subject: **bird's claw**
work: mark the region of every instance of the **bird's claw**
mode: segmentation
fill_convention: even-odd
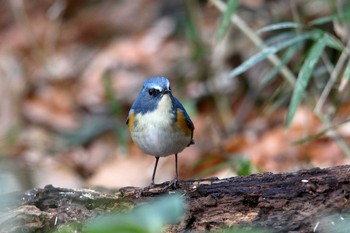
[[[167,186],[167,188],[172,188],[177,189],[179,187],[178,184],[178,179],[176,178],[172,180],[171,180]]]

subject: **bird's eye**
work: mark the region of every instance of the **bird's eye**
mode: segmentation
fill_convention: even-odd
[[[157,94],[158,92],[159,94],[159,90],[155,89],[149,89],[149,91],[148,91],[150,96],[156,96]]]

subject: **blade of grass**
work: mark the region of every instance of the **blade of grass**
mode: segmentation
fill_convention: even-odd
[[[190,42],[192,47],[192,58],[195,60],[199,60],[203,58],[206,52],[206,48],[202,40],[201,34],[200,33],[198,29],[197,21],[196,12],[198,12],[198,7],[196,1],[194,1],[186,0],[185,2],[184,0],[185,6],[186,14],[184,18],[184,22],[185,30],[187,38]]]
[[[104,90],[105,95],[106,97],[108,110],[113,116],[117,116],[119,115],[121,110],[121,106],[116,97],[116,92],[114,88],[113,89],[112,75],[112,71],[110,70],[106,70],[103,75],[103,79],[102,79]]]
[[[343,90],[350,79],[350,60],[349,58],[350,56],[348,55],[348,59],[349,59],[346,65],[345,71],[344,71],[342,80],[341,81],[340,88],[339,86],[339,91],[343,91]],[[350,38],[347,42],[345,50],[346,53],[347,51],[347,54],[349,54],[348,52],[350,49]]]
[[[231,21],[232,23],[237,26],[242,33],[247,36],[248,39],[252,41],[254,45],[261,49],[266,48],[266,46],[264,42],[237,14],[233,15],[232,14]],[[283,78],[293,87],[294,87],[296,78],[292,71],[286,66],[283,66],[280,70],[280,72]],[[224,12],[226,8],[226,4],[222,1],[220,0],[210,0],[210,1],[216,8],[222,12]],[[270,54],[267,58],[273,65],[276,65],[280,63],[280,61],[279,57],[274,54]]]
[[[350,149],[348,144],[343,137],[339,134],[337,130],[332,128],[331,120],[331,116],[330,116],[327,114],[320,114],[316,112],[315,113],[320,120],[321,120],[322,124],[329,128],[328,137],[332,138],[336,143],[342,152],[349,158],[350,158]],[[347,119],[345,122],[348,121]]]
[[[315,33],[311,32],[310,33],[306,33],[295,37],[291,39],[271,47],[265,48],[259,53],[253,56],[241,64],[241,65],[234,69],[229,73],[229,77],[232,78],[244,72],[259,62],[263,60],[267,57],[272,54],[274,54],[281,50],[285,48],[302,42],[313,37]]]
[[[264,110],[263,109],[264,114],[269,115],[270,115],[277,110],[286,105],[287,102],[288,104],[288,99],[292,92],[287,89],[291,87],[289,87],[285,84],[287,83],[282,83],[281,85],[277,87],[277,88],[272,94],[266,101],[266,106]]]
[[[230,20],[232,15],[236,12],[237,7],[239,6],[240,0],[229,0],[227,7],[223,15],[222,20],[219,27],[217,36],[218,40],[221,40],[225,35],[230,24]]]
[[[261,33],[272,31],[284,29],[292,29],[304,27],[304,25],[299,23],[291,22],[282,22],[280,23],[272,24],[264,27],[255,32],[258,34],[263,34]]]
[[[350,12],[346,12],[346,13],[339,14],[328,16],[318,18],[311,21],[308,25],[311,26],[315,26],[324,24],[332,22],[335,20],[341,20],[339,19],[349,20],[350,18]]]
[[[307,86],[311,77],[313,71],[323,51],[327,44],[327,41],[323,35],[318,41],[317,39],[311,48],[309,53],[306,58],[302,66],[297,79],[296,85],[293,91],[291,102],[289,106],[286,122],[287,129],[289,128],[293,119],[297,109],[301,102],[301,100],[305,93],[306,86]]]
[[[295,37],[296,35],[297,34],[293,31],[287,31],[289,32],[277,33],[277,34],[265,39],[264,44],[265,42],[266,47],[270,47],[277,44],[290,39]]]
[[[308,142],[314,141],[314,140],[319,138],[326,134],[329,130],[328,128],[326,129],[325,129],[315,134],[309,135],[301,139],[297,140],[293,142],[292,141],[292,145],[299,145],[304,144]]]
[[[347,119],[341,122],[330,126],[324,129],[317,133],[310,135],[307,136],[298,140],[295,141],[291,144],[295,145],[298,145],[306,143],[314,140],[324,135],[330,131],[330,130],[334,130],[338,128],[340,126],[350,121],[350,119]]]
[[[279,72],[279,70],[291,60],[297,51],[299,47],[300,46],[297,45],[289,47],[281,59],[281,63],[276,66],[268,73],[262,78],[260,85],[261,88],[263,88],[269,84]]]
[[[327,45],[328,46],[332,48],[337,50],[342,51],[344,50],[344,44],[339,40],[332,35],[328,33],[325,33],[324,35]]]
[[[343,91],[347,83],[349,82],[350,78],[350,60],[348,60],[344,73],[342,79],[339,89],[339,91]]]
[[[335,83],[338,78],[341,71],[345,64],[348,55],[345,49],[343,49],[341,54],[334,68],[331,73],[330,77],[324,89],[323,90],[321,95],[315,107],[315,112],[320,112],[321,114],[321,111],[325,102],[329,95]],[[326,33],[324,38],[325,38],[327,44],[328,46],[330,42],[330,38]]]
[[[118,119],[123,123],[124,119],[120,119],[122,107],[116,96],[116,92],[114,88],[113,89],[112,72],[111,70],[106,70],[103,75],[103,80],[102,78],[104,89],[104,90],[107,102],[107,109],[110,115],[117,118]],[[120,147],[118,147],[119,149],[126,150],[128,141],[129,139],[129,135],[125,127],[119,127],[119,124],[116,124],[115,131]]]

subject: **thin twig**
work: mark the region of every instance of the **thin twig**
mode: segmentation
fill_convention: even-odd
[[[348,56],[346,49],[344,49],[341,54],[336,65],[335,66],[331,74],[330,78],[327,83],[315,107],[314,111],[319,113],[321,110],[335,82],[339,76],[340,73],[345,64],[346,60],[347,60]],[[347,47],[350,47],[350,39],[347,44]]]

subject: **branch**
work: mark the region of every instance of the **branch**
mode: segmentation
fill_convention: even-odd
[[[232,226],[245,226],[262,228],[270,231],[284,231],[311,232],[315,230],[321,230],[332,225],[330,223],[326,224],[325,216],[350,210],[350,166],[340,166],[326,169],[315,168],[291,173],[276,174],[268,173],[256,174],[244,177],[234,177],[222,180],[215,178],[179,181],[177,191],[183,192],[187,199],[188,203],[186,215],[180,223],[169,228],[167,232],[185,232],[192,231],[199,232]],[[43,189],[33,189],[23,193],[14,193],[0,196],[0,232],[21,232],[48,231],[68,222],[74,222],[81,224],[88,219],[106,211],[129,209],[138,203],[145,202],[157,196],[175,191],[167,189],[169,183],[164,183],[149,189],[144,189],[133,187],[127,187],[116,190],[109,190],[97,191],[86,189],[69,189],[47,186]]]

